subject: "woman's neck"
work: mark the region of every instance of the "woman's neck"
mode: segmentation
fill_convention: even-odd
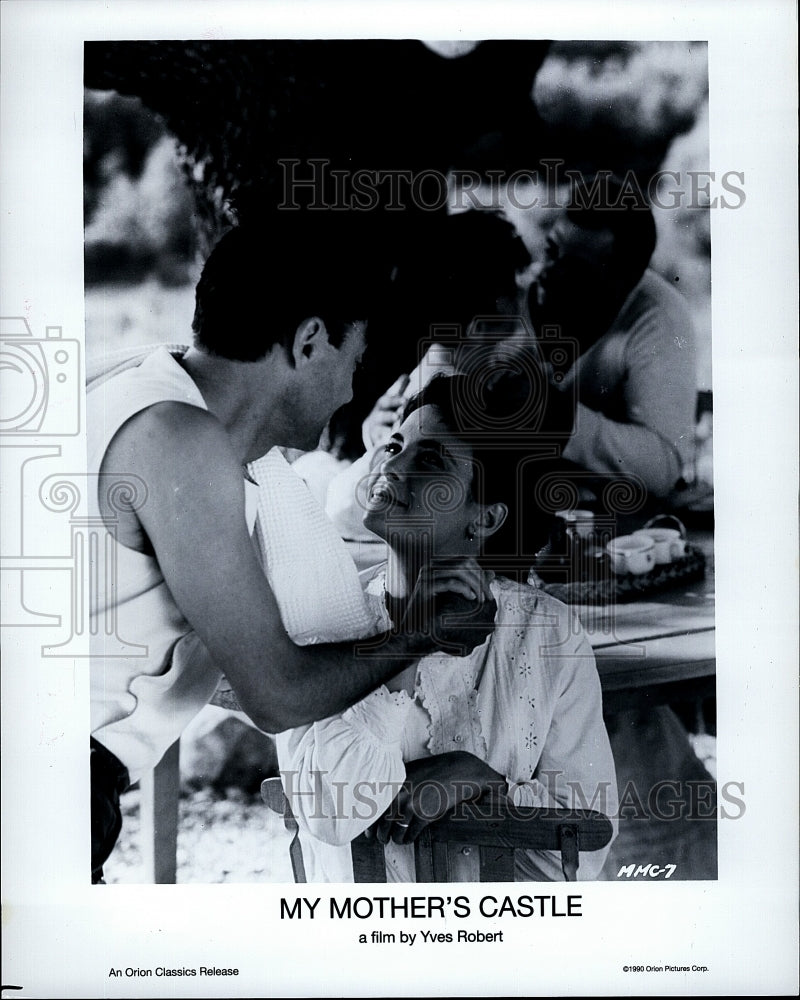
[[[387,561],[385,587],[387,595],[396,601],[406,602],[413,591],[422,561],[410,557],[408,553],[400,553],[389,546]]]
[[[390,537],[387,541],[387,559],[385,583],[385,591],[396,603],[408,600],[413,592],[421,569],[432,564],[437,556],[441,558],[452,558],[478,556],[477,552],[468,551],[444,553],[440,552],[434,553],[430,535],[424,531],[411,538],[407,534],[395,540]]]

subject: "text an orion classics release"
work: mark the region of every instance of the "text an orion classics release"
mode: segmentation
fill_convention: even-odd
[[[160,978],[183,977],[230,977],[239,975],[239,968],[225,968],[214,966],[187,967],[183,966],[129,967],[113,967],[109,970],[108,978]]]

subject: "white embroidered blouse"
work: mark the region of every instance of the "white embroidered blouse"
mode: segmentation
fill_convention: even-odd
[[[593,653],[574,612],[542,591],[498,577],[490,584],[498,607],[494,632],[465,658],[435,653],[418,661],[413,697],[381,687],[340,715],[278,735],[277,744],[283,786],[299,824],[307,879],[311,882],[353,881],[349,842],[369,826],[389,807],[405,777],[404,761],[455,750],[469,751],[507,778],[510,799],[518,805],[594,808],[614,818],[617,806],[616,774],[602,715],[601,692]],[[561,880],[560,857],[552,851],[517,851],[516,880]],[[386,849],[387,881],[414,882],[413,846],[389,844]],[[457,881],[477,881],[477,851],[460,849],[451,858]],[[579,879],[593,879],[599,874],[607,849],[580,855]],[[369,598],[383,605],[383,574],[380,566],[366,588]]]

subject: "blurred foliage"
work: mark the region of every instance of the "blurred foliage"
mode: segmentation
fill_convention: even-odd
[[[530,95],[536,73],[550,45],[544,41],[486,41],[457,58],[444,58],[416,40],[176,41],[86,43],[85,80],[87,87],[138,95],[147,106],[161,115],[180,143],[187,174],[198,196],[198,210],[212,240],[228,222],[227,208],[233,206],[239,218],[282,200],[282,174],[277,165],[279,159],[321,157],[344,169],[423,169],[525,167],[535,158],[541,124]]]
[[[707,48],[706,43],[620,41],[482,42],[458,58],[443,58],[418,41],[363,41],[107,42],[86,44],[85,147],[84,151],[87,320],[89,340],[116,336],[141,342],[187,335],[191,289],[210,246],[235,217],[279,196],[277,158],[322,156],[346,167],[497,170],[535,169],[541,157],[558,157],[571,169],[633,171],[644,183],[659,167],[685,172],[708,169]],[[652,264],[687,296],[700,334],[700,385],[710,385],[710,211],[684,206],[656,212],[659,240]],[[535,258],[553,213],[542,210],[509,212]],[[146,281],[147,302],[139,303],[118,286]],[[115,294],[101,287],[113,280],[119,288]]]
[[[155,115],[143,113],[141,102],[136,98],[126,98],[112,92],[103,94],[86,92],[84,108],[84,212],[87,220],[97,207],[100,190],[116,173],[123,172],[133,179],[140,176],[148,153],[157,140],[166,133],[164,125]]]
[[[541,117],[551,127],[554,143],[571,165],[588,173],[605,168],[623,174],[632,169],[644,181],[659,168],[673,139],[692,128],[708,96],[707,42],[555,42],[536,79],[533,96]]]
[[[140,100],[112,93],[86,91],[84,105],[85,122],[84,143],[85,277],[88,286],[110,280],[125,284],[136,283],[153,274],[163,286],[183,285],[193,279],[192,267],[197,251],[193,201],[176,157],[176,145],[161,119],[143,107]]]

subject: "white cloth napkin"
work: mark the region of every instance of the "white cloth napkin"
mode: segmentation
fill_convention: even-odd
[[[385,611],[364,594],[356,567],[343,541],[308,488],[276,447],[268,454],[250,465],[248,471],[259,487],[256,533],[266,574],[279,606],[283,622],[292,640],[301,645],[361,638],[376,634],[386,627]]]

